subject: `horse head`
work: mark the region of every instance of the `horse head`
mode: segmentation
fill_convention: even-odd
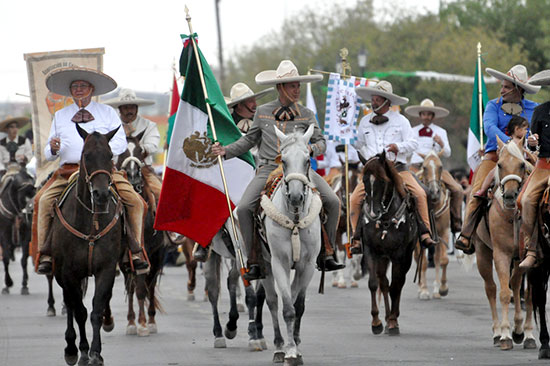
[[[430,151],[426,156],[419,154],[424,160],[422,164],[421,176],[420,178],[424,184],[428,187],[428,197],[432,203],[436,203],[439,199],[442,191],[442,187],[440,183],[443,168],[441,160],[439,155],[433,151]]]
[[[20,171],[14,176],[13,184],[13,188],[17,197],[16,200],[18,207],[16,208],[20,211],[27,206],[34,196],[36,192],[34,185],[35,181],[33,177],[27,172],[26,168],[21,167]]]
[[[89,134],[77,124],[76,127],[79,134],[84,141],[80,164],[80,174],[78,184],[78,193],[82,201],[86,203],[86,198],[89,197],[92,212],[99,213],[96,208],[103,213],[107,211],[110,194],[110,187],[112,183],[112,179],[113,161],[112,163],[113,154],[109,145],[109,142],[118,131],[120,127],[105,134],[94,132]]]
[[[283,167],[284,181],[284,191],[287,202],[294,213],[302,211],[306,198],[307,188],[311,185],[309,177],[310,161],[310,156],[308,148],[308,144],[314,130],[314,126],[310,125],[306,132],[303,134],[297,131],[290,134],[286,135],[275,126],[275,132],[281,143],[281,154],[279,160]]]
[[[119,156],[117,168],[125,171],[129,181],[137,192],[141,193],[143,186],[143,179],[141,171],[145,163],[144,162],[146,154],[140,143],[145,131],[136,136],[127,136],[128,145],[127,150]]]
[[[516,203],[526,171],[527,163],[524,157],[523,148],[512,141],[504,143],[497,137],[497,141],[499,149],[498,160],[495,173],[495,186],[499,188],[502,194],[504,207],[508,209],[512,209],[516,207]]]

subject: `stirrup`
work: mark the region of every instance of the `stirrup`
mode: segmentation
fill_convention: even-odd
[[[455,248],[461,250],[466,254],[470,255],[474,253],[475,251],[475,247],[472,243],[470,238],[464,235],[460,234],[458,238],[455,243]],[[465,245],[462,239],[468,240],[467,241],[467,247],[466,244]]]

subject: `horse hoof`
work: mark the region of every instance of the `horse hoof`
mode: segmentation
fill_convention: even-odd
[[[54,307],[48,307],[47,312],[47,317],[55,317],[56,315],[56,311]]]
[[[66,363],[71,366],[76,364],[78,360],[78,355],[69,355],[65,354],[64,358]]]
[[[513,349],[513,343],[512,339],[501,339],[500,342],[500,349],[503,350],[509,350]]]
[[[102,366],[104,365],[103,358],[97,353],[93,353],[95,354],[91,355],[90,360],[88,365],[91,366]]]
[[[441,299],[441,296],[439,292],[435,292],[432,294],[432,298],[435,299]]]
[[[285,362],[285,352],[283,351],[275,351],[273,357],[273,363],[281,363]]]
[[[21,290],[21,295],[28,295],[30,294],[28,288],[29,287],[22,287]]]
[[[550,359],[550,349],[547,348],[543,349],[542,348],[539,350],[538,359]]]
[[[10,288],[6,287],[2,289],[2,294],[5,295],[10,293],[9,289]]]
[[[235,338],[235,337],[237,333],[237,329],[231,330],[228,329],[226,325],[224,332],[224,334],[227,339],[231,339]]]
[[[376,335],[381,334],[384,329],[384,328],[383,324],[381,324],[374,326],[373,324],[372,329],[372,333]]]
[[[110,332],[114,329],[114,325],[115,326],[113,317],[110,317],[110,319],[105,319],[104,317],[102,327],[105,332]]]
[[[88,366],[89,364],[89,358],[87,354],[83,353],[82,353],[80,358],[78,362],[78,366]]]
[[[126,329],[126,335],[137,335],[137,327],[134,323],[134,325],[128,325]]]
[[[333,281],[332,283],[332,287],[338,287],[338,281]]]
[[[137,333],[138,337],[148,337],[150,334],[148,327],[140,324],[138,324],[137,329]]]
[[[525,349],[536,349],[536,343],[535,339],[531,338],[527,338],[524,342],[523,347]]]
[[[354,281],[352,281],[351,284],[351,286],[349,287],[354,288],[358,288],[358,283]]]
[[[513,341],[515,344],[519,344],[523,343],[524,338],[524,334],[523,332],[520,334],[513,332],[512,333],[512,337]]]
[[[264,339],[266,338],[261,338],[259,341],[261,345],[262,350],[266,350],[268,349],[266,340]]]
[[[449,289],[447,288],[445,289],[441,289],[439,290],[439,294],[443,297],[447,296],[449,292]]]
[[[249,339],[248,343],[248,347],[249,351],[254,352],[258,352],[263,350],[262,347],[260,340],[250,339]]]
[[[150,334],[157,334],[158,332],[158,328],[156,323],[148,323],[148,325],[147,326]]]
[[[387,333],[391,336],[395,336],[400,334],[399,327],[396,327],[392,328],[388,328],[388,332]]]
[[[303,365],[303,359],[301,355],[296,356],[298,357],[285,358],[284,361],[284,366],[298,366]]]
[[[420,293],[419,291],[418,298],[421,300],[429,300],[430,298],[430,296],[428,292],[426,291],[421,291]]]
[[[188,293],[187,297],[187,301],[191,302],[194,301],[195,301],[195,297],[194,293]]]
[[[339,283],[338,284],[338,288],[343,289],[347,288],[347,286],[345,282],[341,282]]]
[[[500,336],[494,336],[493,339],[493,346],[495,347],[499,347],[500,345]]]
[[[226,342],[224,337],[217,337],[216,339],[215,337],[214,348],[226,348]]]

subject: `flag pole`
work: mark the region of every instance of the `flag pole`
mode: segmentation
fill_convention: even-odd
[[[196,43],[193,34],[194,34],[191,23],[191,17],[189,14],[189,9],[185,5],[186,19],[188,24],[190,35],[190,39],[193,45],[193,50],[197,64],[201,83],[205,100],[205,103],[209,119],[209,123],[211,128],[212,134],[214,141],[218,141],[211,109],[208,99],[208,94],[205,82],[200,58],[197,49]],[[227,203],[234,236],[235,237],[236,255],[240,268],[241,277],[246,273],[246,269],[237,231],[232,209],[231,208],[231,201],[229,195],[223,164],[222,156],[218,155],[217,157]],[[243,276],[242,280],[246,288],[250,285],[249,281],[245,280]]]
[[[482,43],[478,42],[477,47],[477,68],[478,74],[477,72],[478,83],[477,88],[478,86],[478,109],[479,117],[478,115],[480,130],[480,148],[484,150],[484,144],[483,137],[484,133],[483,128],[483,103],[482,98],[481,65],[481,44]]]

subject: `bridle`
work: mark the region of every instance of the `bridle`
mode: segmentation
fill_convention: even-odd
[[[397,193],[394,186],[393,188],[387,204],[385,202],[387,199],[390,182],[384,180],[384,188],[382,196],[382,202],[380,203],[382,210],[376,216],[372,210],[374,206],[373,202],[374,198],[374,183],[375,179],[371,173],[370,178],[370,194],[365,195],[365,203],[369,209],[364,211],[370,221],[376,221],[380,220],[380,218],[388,213],[392,205],[395,194]]]
[[[125,158],[120,167],[121,170],[126,170],[126,168],[129,164],[133,162],[134,163],[138,166],[137,172],[138,178],[140,183],[136,183],[132,181],[131,182],[134,188],[138,194],[141,194],[143,190],[143,181],[142,170],[145,165],[141,160],[136,157],[132,155],[131,155],[126,158]]]
[[[109,181],[108,188],[110,191],[112,184],[112,173],[104,169],[99,169],[94,171],[90,174],[88,173],[84,159],[82,159],[81,164],[84,175],[84,179],[85,183],[90,195],[91,209],[86,205],[79,196],[77,191],[76,197],[79,203],[91,213],[95,215],[96,214],[105,214],[109,213],[109,200],[104,211],[96,211],[96,204],[94,199],[93,190],[93,184],[92,179],[96,176],[102,174],[107,175]]]

